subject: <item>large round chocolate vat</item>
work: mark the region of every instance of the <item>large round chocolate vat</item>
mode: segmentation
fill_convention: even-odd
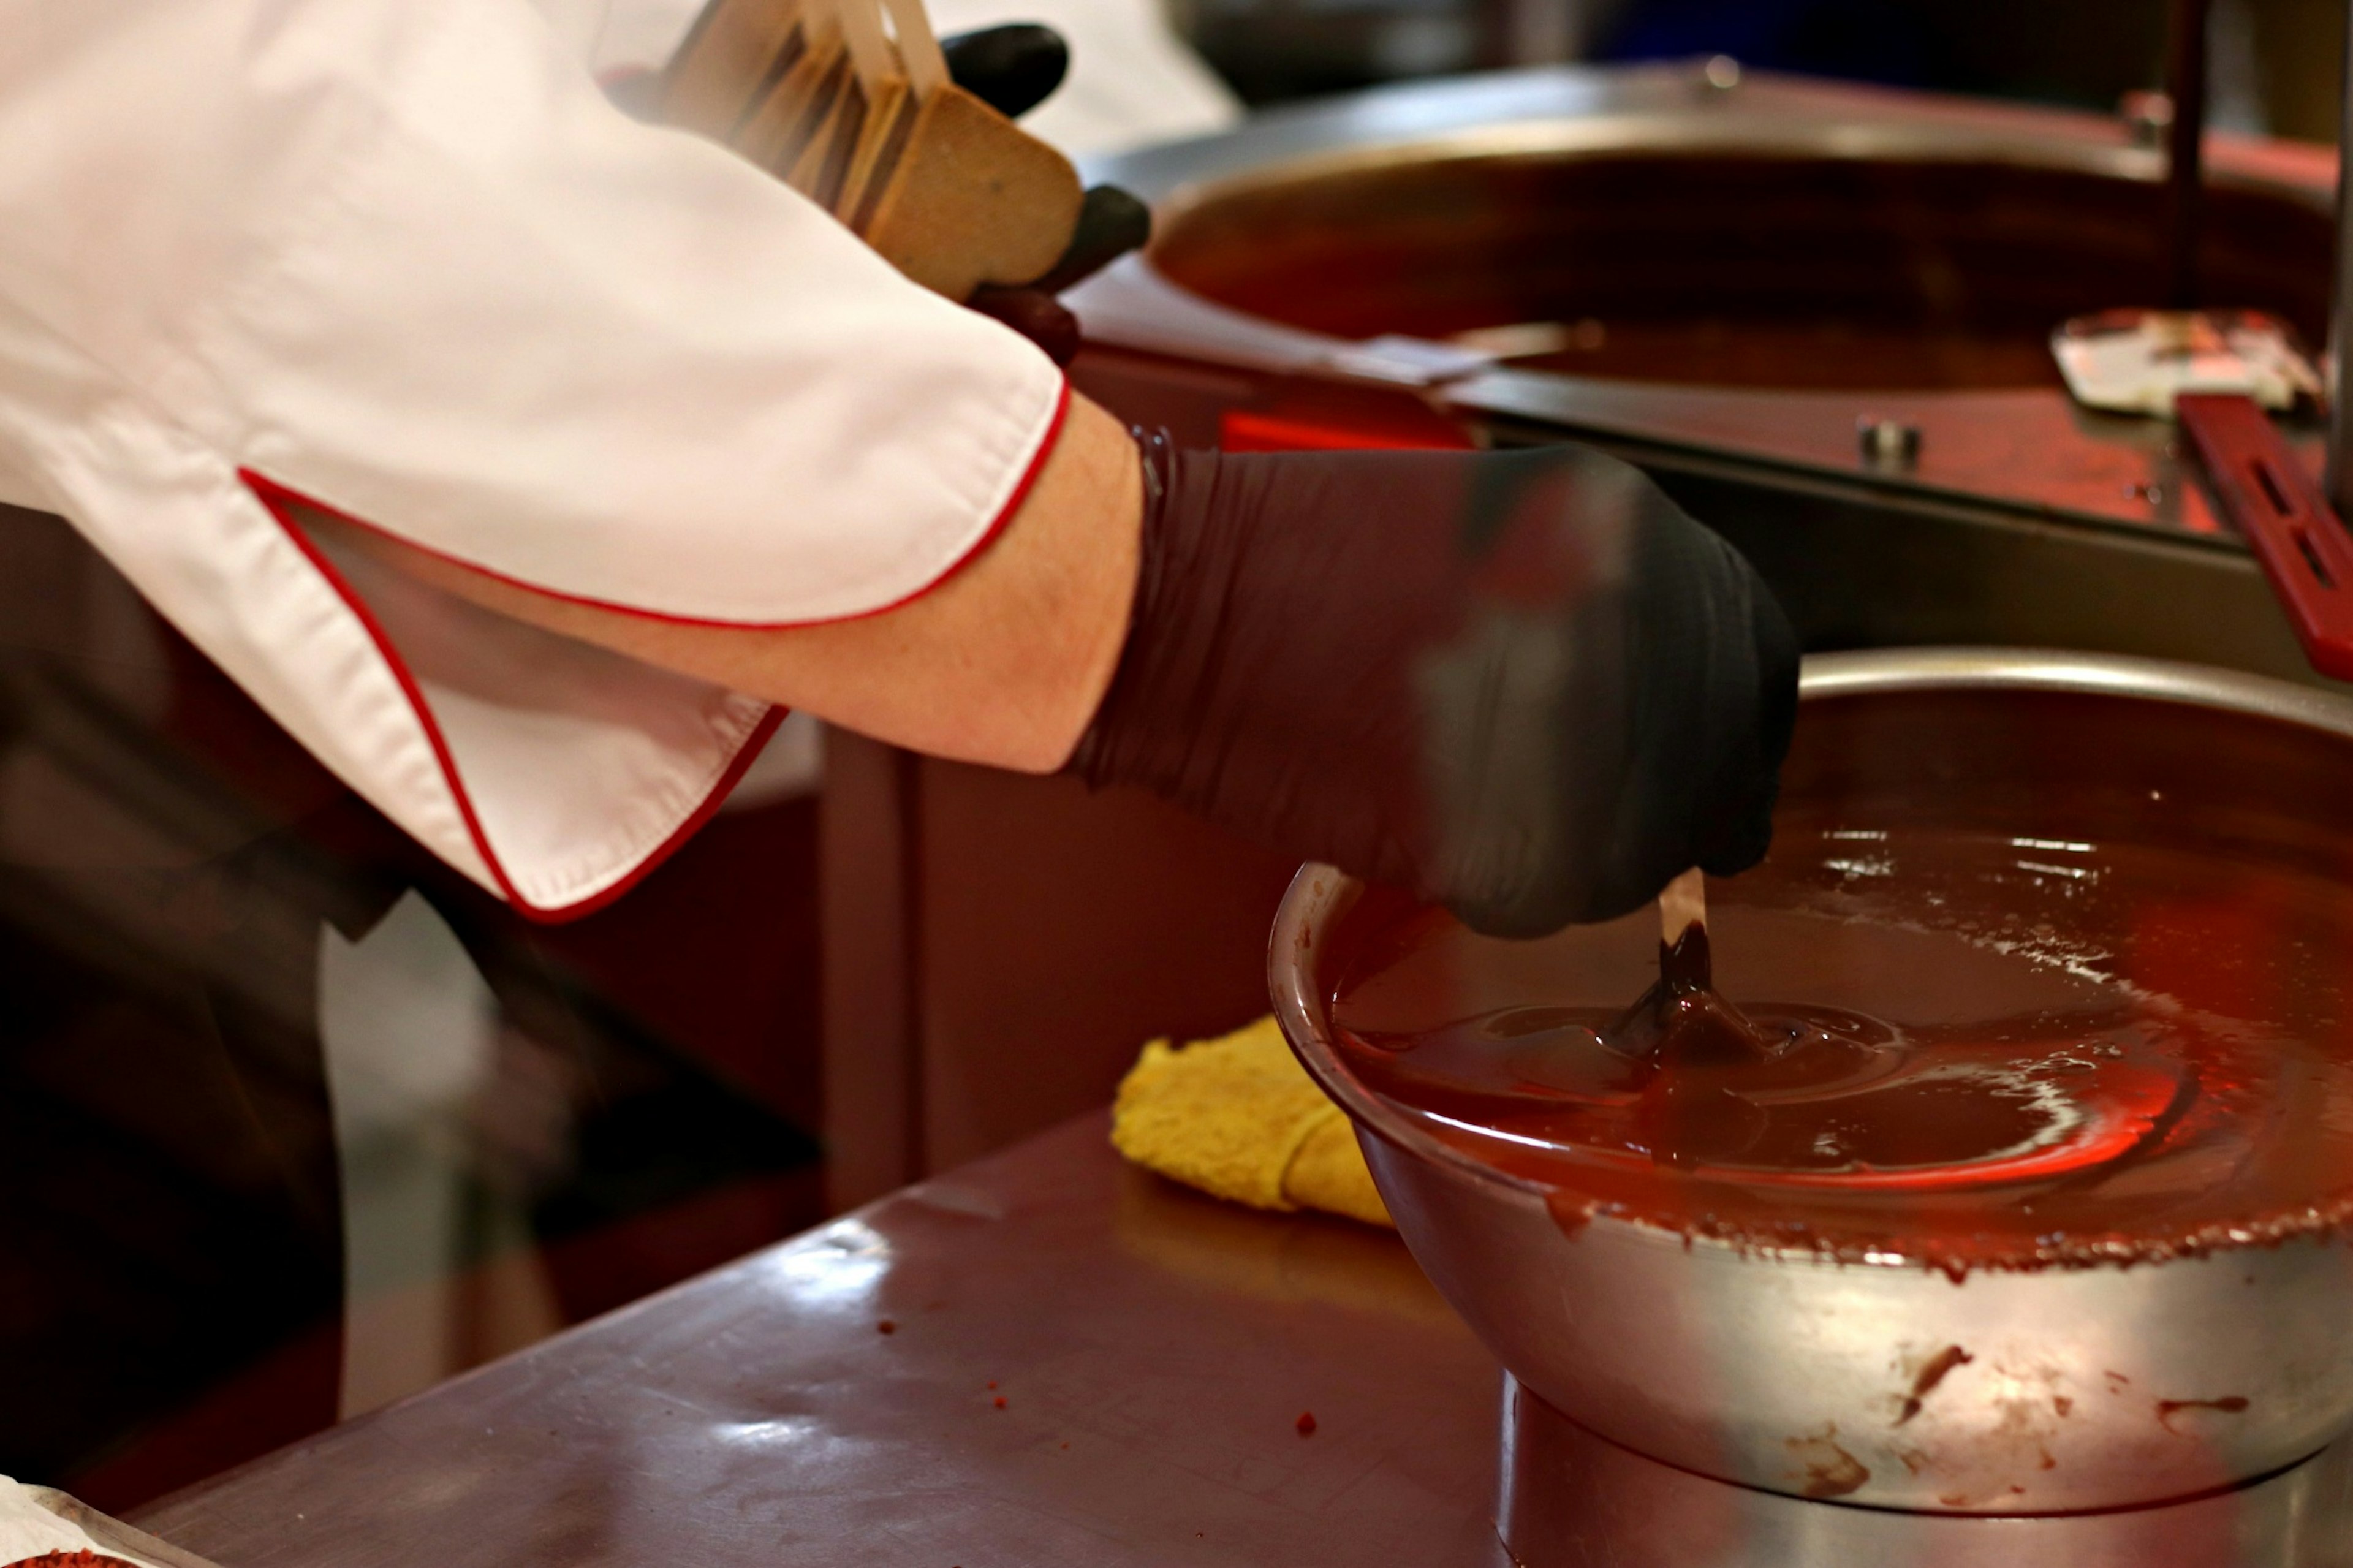
[[[1886,127],[1863,146],[1846,146],[1824,126],[1759,127],[1694,115],[1689,126],[1617,124],[1610,137],[1531,137],[1529,146],[1428,146],[1330,164],[1308,160],[1178,194],[1150,254],[1160,276],[1195,295],[1269,321],[1353,340],[1394,333],[1437,341],[1516,326],[1491,340],[1524,369],[1708,386],[1925,390],[2060,385],[2047,342],[2057,321],[2112,306],[2156,303],[2164,295],[2163,192],[2132,152],[2048,138],[1999,150],[1955,143],[1940,128]],[[2201,267],[2211,298],[2278,313],[2317,342],[2327,321],[2333,237],[2327,214],[2299,192],[2229,182],[2213,191]]]
[[[1467,79],[1271,115],[1231,134],[1115,159],[1103,169],[1155,200],[1155,238],[1124,281],[1145,316],[1158,303],[1166,342],[1208,358],[1274,359],[1304,351],[1290,331],[1356,344],[1390,337],[1437,344],[1499,328],[1556,328],[1469,342],[1525,369],[1696,386],[1910,390],[2058,386],[2046,343],[2061,320],[2108,308],[2161,303],[2168,288],[2162,155],[2117,119],[1656,66]],[[2327,316],[2334,237],[2327,165],[2305,149],[2242,140],[2215,144],[2198,263],[2207,302],[2273,311],[2317,342]],[[1239,314],[1220,330],[1186,307],[1205,303]],[[1121,342],[1133,313],[1113,302],[1103,323]]]
[[[2353,1250],[2328,1222],[2261,1234],[2241,1224],[2193,1251],[2105,1253],[2042,1267],[1939,1270],[1900,1250],[1839,1258],[1808,1247],[1696,1234],[1600,1210],[1564,1226],[1545,1183],[1498,1168],[1437,1135],[1436,1123],[1366,1089],[1350,1069],[1333,1021],[1334,953],[1345,950],[1358,886],[1329,867],[1301,871],[1278,917],[1269,960],[1275,1010],[1303,1064],[1349,1114],[1388,1209],[1425,1271],[1514,1376],[1560,1411],[1636,1452],[1715,1478],[1794,1495],[1927,1511],[2035,1514],[2126,1507],[2196,1495],[2276,1470],[2317,1451],[2353,1419]],[[1968,826],[2027,844],[2088,812],[2122,837],[2127,826],[2232,855],[2284,857],[2353,878],[2328,852],[2288,847],[2341,843],[2342,780],[2353,774],[2353,701],[2260,679],[2147,661],[1999,651],[1906,650],[1810,660],[1784,801],[1874,821],[1873,811],[1968,811]],[[1546,939],[1589,952],[1607,927]]]

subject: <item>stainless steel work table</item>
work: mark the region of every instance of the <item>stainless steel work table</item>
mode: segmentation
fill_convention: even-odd
[[[1124,1165],[1108,1148],[1100,1113],[956,1171],[168,1500],[138,1521],[231,1568],[590,1564],[916,1564],[946,1568],[1214,1564],[1501,1564],[1493,1522],[1500,1373],[1391,1235],[1320,1216],[1259,1214],[1201,1198]]]

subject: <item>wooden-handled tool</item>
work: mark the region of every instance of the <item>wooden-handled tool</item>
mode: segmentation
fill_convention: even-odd
[[[1015,288],[1039,279],[1061,260],[1077,226],[1083,197],[1078,174],[1067,160],[953,82],[920,0],[712,0],[664,71],[658,110],[661,120],[724,142],[823,205],[913,279],[961,302],[984,284]]]
[[[1687,931],[1695,925],[1704,934],[1706,929],[1704,873],[1695,867],[1677,876],[1661,893],[1658,900],[1662,942],[1669,951],[1677,947]]]

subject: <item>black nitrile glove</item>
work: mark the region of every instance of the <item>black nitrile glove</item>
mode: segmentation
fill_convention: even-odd
[[[1054,297],[1150,238],[1150,211],[1140,200],[1120,187],[1103,185],[1087,188],[1071,241],[1053,268],[1029,284],[1009,288],[983,285],[966,302],[969,307],[1003,322],[1038,344],[1059,365],[1069,365],[1082,343],[1078,318]]]
[[[1084,190],[1082,209],[1070,244],[1052,269],[1028,286],[1050,295],[1067,290],[1126,253],[1142,248],[1151,238],[1151,210],[1135,195],[1116,185],[1096,185]]]
[[[1039,23],[1008,23],[944,37],[939,42],[952,81],[1008,119],[1017,119],[1051,95],[1064,79],[1069,61],[1068,45],[1056,29]]]
[[[1269,845],[1442,902],[1479,931],[1522,937],[1630,912],[1690,866],[1729,876],[1761,859],[1795,710],[1798,648],[1783,613],[1751,566],[1629,464],[1576,445],[1501,453],[1419,451],[1245,454],[1173,450],[1164,433],[1140,434],[1147,483],[1141,566],[1127,642],[1113,683],[1069,764],[1092,784],[1135,784]]]

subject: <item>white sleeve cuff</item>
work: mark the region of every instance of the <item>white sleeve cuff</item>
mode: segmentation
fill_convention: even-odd
[[[920,594],[973,554],[1011,512],[1053,443],[1069,393],[1056,367],[1020,337],[907,281],[818,207],[721,148],[621,116],[526,0],[0,0],[0,493],[64,512],[174,623],[342,777],[449,862],[537,914],[576,912],[624,889],[714,805],[770,723],[765,704],[484,615],[359,560],[339,560],[282,521],[286,492],[536,590],[655,616],[769,626],[867,615]]]

